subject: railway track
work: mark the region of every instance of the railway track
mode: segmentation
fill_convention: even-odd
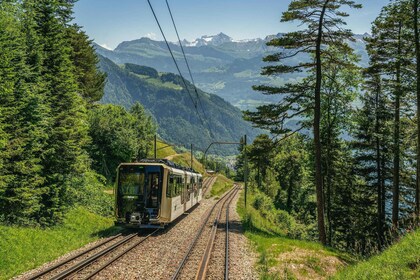
[[[217,179],[217,176],[212,176],[205,178],[205,181],[203,183],[203,192],[202,196],[204,197],[204,196],[207,192],[210,187],[214,184]]]
[[[202,225],[194,238],[190,244],[185,256],[179,264],[177,269],[171,278],[172,280],[179,279],[205,279],[209,270],[209,266],[212,266],[212,270],[224,276],[217,275],[219,276],[213,275],[215,279],[228,279],[229,266],[229,228],[228,224],[229,220],[229,206],[239,189],[238,187],[235,187],[225,194],[209,211]],[[224,255],[223,262],[224,270],[220,272],[220,267],[217,261],[213,261],[213,266],[212,262],[215,245],[216,235],[219,241],[224,239],[219,237],[221,236],[223,231],[225,234],[225,241],[224,245],[219,242],[217,247],[224,247]],[[226,209],[225,220],[225,230],[220,230],[219,225],[221,224],[221,220],[223,209]]]
[[[39,279],[45,279],[58,280],[71,278],[74,279],[90,279],[104,269],[121,257],[145,241],[160,229],[157,229],[143,237],[136,233],[128,234],[126,237],[120,234],[103,241],[96,245],[72,257],[58,263],[38,273],[31,276],[28,280]]]

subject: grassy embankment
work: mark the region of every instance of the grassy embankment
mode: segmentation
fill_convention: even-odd
[[[401,239],[402,240],[380,254],[353,266],[346,267],[336,275],[333,279],[341,280],[354,279],[363,280],[390,279],[420,279],[420,230],[419,230],[407,235]]]
[[[8,279],[26,271],[37,267],[46,262],[51,261],[64,254],[80,247],[101,237],[112,235],[120,229],[113,226],[113,218],[106,218],[93,214],[81,207],[77,207],[68,212],[62,225],[47,229],[4,226],[0,226],[0,279]]]
[[[219,197],[233,186],[233,181],[230,179],[221,174],[217,174],[217,179],[212,188],[210,191],[210,196]]]
[[[261,279],[326,279],[334,274],[348,263],[355,262],[350,256],[324,247],[319,243],[300,240],[288,237],[288,233],[292,230],[290,224],[281,225],[275,224],[264,217],[252,206],[255,197],[252,193],[248,193],[247,202],[247,211],[245,211],[244,202],[244,192],[242,192],[238,204],[237,209],[243,221],[243,225],[245,234],[255,247],[258,254],[257,269],[260,274]]]

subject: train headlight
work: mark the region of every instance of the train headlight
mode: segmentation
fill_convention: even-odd
[[[130,216],[130,222],[133,223],[139,223],[140,221],[140,213],[136,212],[133,212]]]

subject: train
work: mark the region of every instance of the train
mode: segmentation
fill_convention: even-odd
[[[144,228],[162,228],[175,220],[198,203],[202,199],[203,191],[203,178],[201,174],[190,168],[184,167],[166,159],[144,159],[137,162],[129,163],[121,163],[117,169],[116,183],[114,187],[116,224],[129,227]]]

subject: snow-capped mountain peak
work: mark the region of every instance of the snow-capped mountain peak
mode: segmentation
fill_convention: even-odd
[[[209,45],[218,46],[225,43],[232,42],[233,40],[231,37],[221,32],[222,33],[220,33],[216,35],[205,35],[200,37],[202,38],[198,38],[192,42],[189,42],[185,45],[190,46],[198,46],[196,47]]]

